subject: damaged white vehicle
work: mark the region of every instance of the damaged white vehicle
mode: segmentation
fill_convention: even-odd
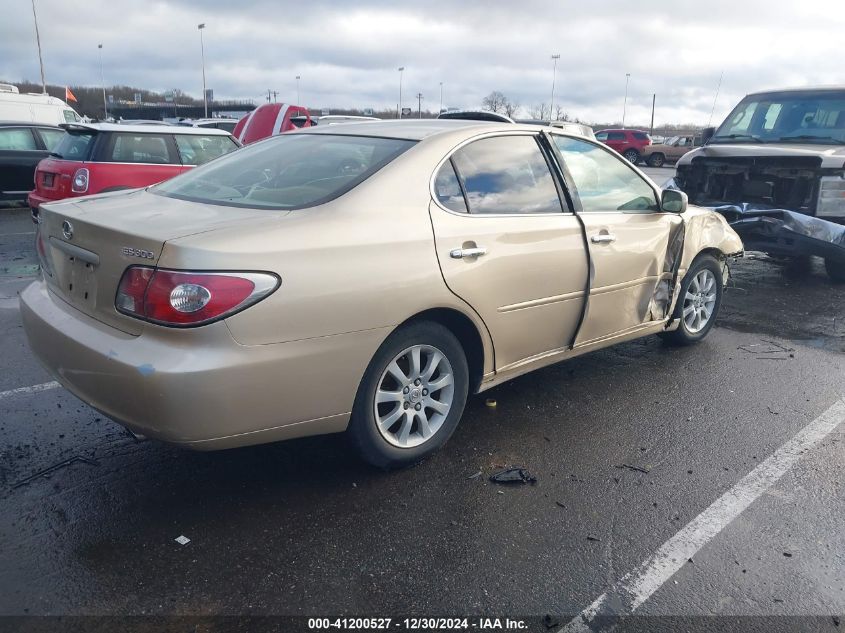
[[[845,282],[845,87],[790,89],[750,94],[741,101],[718,129],[705,130],[706,145],[684,155],[678,162],[675,186],[688,194],[690,203],[715,209],[724,215],[743,240],[746,248],[788,258],[823,257],[829,275],[834,281]]]

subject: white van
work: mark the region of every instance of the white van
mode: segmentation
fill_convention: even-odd
[[[35,93],[19,94],[17,87],[9,84],[0,84],[0,121],[9,121],[57,125],[63,123],[73,123],[80,122],[82,117],[63,100],[48,95]]]

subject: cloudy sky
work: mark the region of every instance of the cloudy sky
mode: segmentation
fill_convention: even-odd
[[[262,99],[269,88],[279,92],[279,101],[296,101],[296,75],[301,75],[301,101],[311,107],[395,107],[398,100],[399,66],[404,66],[403,105],[416,107],[416,92],[424,94],[423,108],[439,108],[439,82],[443,82],[443,106],[478,107],[483,96],[496,89],[526,107],[551,100],[553,53],[562,55],[558,63],[556,97],[570,114],[587,121],[621,121],[626,75],[630,73],[627,123],[644,125],[649,121],[652,92],[657,94],[656,124],[674,122],[708,123],[720,74],[725,73],[713,118],[717,123],[746,92],[775,87],[844,83],[840,43],[845,24],[842,0],[791,2],[772,0],[519,0],[417,0],[309,0],[296,2],[263,0],[36,0],[47,82],[56,84],[100,85],[97,43],[102,43],[105,82],[161,90],[177,87],[199,98],[202,88],[198,23],[204,22],[207,83],[217,98]],[[0,78],[11,81],[40,78],[30,0],[5,0],[0,29]]]

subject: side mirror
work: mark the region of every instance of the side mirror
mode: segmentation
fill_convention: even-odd
[[[701,144],[703,145],[707,144],[714,135],[716,130],[716,127],[707,127],[702,130],[701,137]]]
[[[688,205],[688,197],[684,192],[674,189],[666,189],[662,191],[661,198],[661,209],[666,212],[680,214],[686,212]]]

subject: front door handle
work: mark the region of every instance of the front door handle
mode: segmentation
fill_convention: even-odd
[[[592,243],[600,244],[601,243],[612,243],[616,241],[615,235],[607,233],[600,233],[602,234],[595,235],[590,238]]]
[[[487,249],[483,247],[474,247],[472,248],[458,248],[450,251],[450,257],[454,259],[458,259],[476,257],[484,255],[487,253]]]

